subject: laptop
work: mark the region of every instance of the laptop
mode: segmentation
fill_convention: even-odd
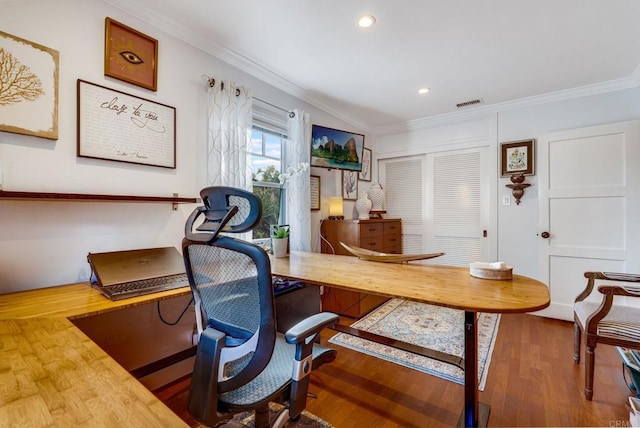
[[[112,301],[188,286],[189,285],[182,256],[175,247],[157,248],[130,250],[100,253],[89,253],[87,257],[92,271],[90,283]]]

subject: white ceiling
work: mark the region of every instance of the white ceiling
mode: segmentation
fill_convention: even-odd
[[[323,0],[103,0],[182,39],[290,93],[368,130],[454,114],[460,111],[455,104],[479,98],[484,104],[464,108],[466,114],[472,109],[483,109],[559,94],[567,97],[638,85],[640,79],[640,0]],[[378,22],[369,29],[359,29],[355,23],[362,14],[373,14]],[[417,90],[423,86],[431,87],[430,94],[418,95]]]

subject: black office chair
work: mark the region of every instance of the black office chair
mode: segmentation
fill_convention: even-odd
[[[284,335],[276,332],[274,294],[269,256],[263,249],[249,242],[223,235],[219,233],[241,233],[251,230],[261,219],[261,205],[259,199],[248,191],[227,187],[207,187],[200,192],[204,206],[196,208],[186,222],[182,248],[187,272],[197,309],[204,327],[200,334],[187,409],[197,421],[209,426],[239,426],[237,422],[230,421],[235,414],[249,410],[255,410],[255,427],[281,426],[290,419],[297,419],[305,408],[310,372],[325,363],[333,361],[337,355],[335,350],[318,345],[314,340],[322,329],[337,322],[339,316],[328,313],[319,313],[302,321],[287,331]],[[285,408],[270,421],[268,402],[284,404]],[[205,221],[196,224],[202,214]]]

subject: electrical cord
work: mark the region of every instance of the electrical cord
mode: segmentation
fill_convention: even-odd
[[[184,309],[175,322],[170,322],[165,320],[161,313],[160,302],[159,300],[157,303],[157,312],[160,319],[163,323],[170,326],[174,326],[178,324],[189,308],[193,302],[193,297],[192,297],[189,302]]]
[[[362,294],[360,298],[337,314],[337,315],[341,316],[345,316],[349,317],[350,316],[345,314],[351,309],[362,302],[365,298],[369,296],[369,294]],[[323,236],[322,230],[322,226],[325,219],[321,219],[320,224],[319,233],[320,239],[328,245],[331,250],[332,254],[336,255],[335,249],[329,240],[327,240],[325,236]],[[321,299],[323,303],[324,303],[329,294],[323,294]],[[337,304],[341,303],[336,301],[336,305]]]
[[[320,239],[326,243],[330,248],[333,255],[334,254],[335,256],[335,249],[331,243],[323,236],[322,231],[322,226],[325,219],[321,219],[319,231]]]

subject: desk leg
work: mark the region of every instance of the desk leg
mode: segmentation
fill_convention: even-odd
[[[465,380],[464,384],[465,394],[465,400],[464,409],[459,421],[458,426],[471,427],[487,427],[490,409],[489,406],[478,401],[478,379],[477,356],[477,325],[475,312],[465,311]]]

